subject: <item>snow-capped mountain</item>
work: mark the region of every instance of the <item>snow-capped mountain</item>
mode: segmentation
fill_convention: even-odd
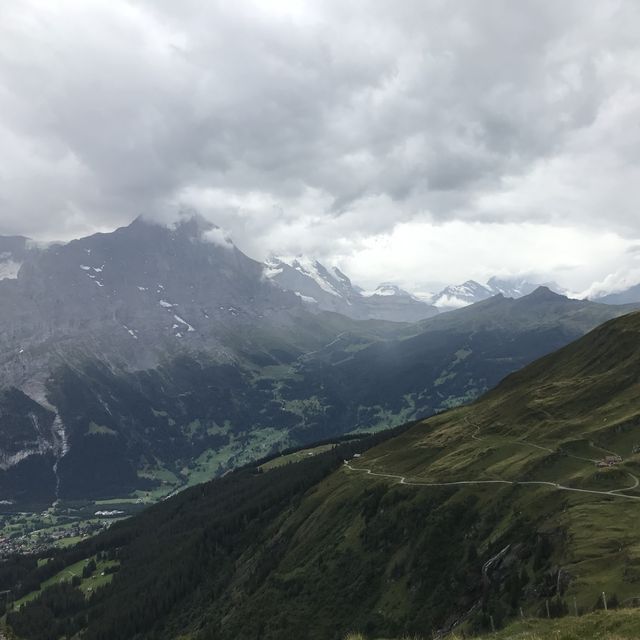
[[[495,276],[487,281],[487,286],[492,292],[492,296],[500,293],[506,297],[516,299],[528,295],[534,291],[540,286],[544,286],[556,293],[564,295],[565,291],[554,282],[535,283],[522,278],[499,278]]]
[[[496,276],[490,278],[485,285],[473,280],[469,280],[459,285],[448,286],[431,298],[431,303],[443,311],[455,309],[470,305],[496,295],[500,294],[507,298],[517,299],[528,295],[541,286],[545,286],[555,293],[564,293],[556,283],[534,283],[522,278],[500,278]]]
[[[213,352],[224,352],[221,335],[258,320],[263,325],[280,322],[279,316],[303,308],[298,298],[271,285],[262,278],[263,266],[211,233],[217,228],[195,217],[171,229],[139,219],[128,226],[109,233],[97,234],[61,245],[29,249],[27,241],[2,238],[2,253],[12,253],[2,261],[11,278],[0,280],[0,372],[4,381],[19,385],[46,366],[48,351],[43,344],[63,345],[74,352],[107,353],[110,361],[122,360],[133,366],[152,366],[179,343]],[[17,274],[14,264],[22,262]]]
[[[337,267],[327,268],[317,260],[305,256],[285,257],[273,256],[265,262],[264,276],[283,289],[294,293],[307,305],[318,310],[338,312],[354,319],[377,319],[408,322],[424,319],[435,315],[438,311],[434,306],[416,298],[393,283],[383,283],[373,291],[368,293],[353,285],[350,279]]]
[[[432,304],[441,310],[449,310],[463,307],[486,299],[494,295],[493,291],[487,286],[479,283],[473,280],[469,280],[459,285],[451,285],[446,287],[441,291],[433,296],[431,300]]]
[[[368,297],[377,296],[395,296],[408,297],[418,301],[418,298],[417,298],[397,285],[395,283],[380,283],[375,290],[371,292],[364,293],[362,294]]]
[[[335,267],[329,270],[318,261],[304,256],[298,256],[290,258],[272,256],[266,261],[264,273],[265,277],[277,284],[280,288],[294,292],[306,302],[318,305],[322,308],[338,311],[346,304],[350,304],[351,298],[359,296],[348,277]]]

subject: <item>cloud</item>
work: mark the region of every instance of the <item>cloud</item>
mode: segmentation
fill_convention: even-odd
[[[573,292],[581,292],[604,273],[611,273],[620,268],[620,257],[625,254],[632,241],[612,232],[602,233],[596,229],[577,230],[567,226],[531,223],[473,223],[462,221],[453,221],[441,224],[411,221],[396,227],[391,234],[383,234],[367,239],[353,250],[327,259],[336,263],[357,282],[364,282],[368,287],[374,283],[394,279],[411,291],[424,291],[425,285],[433,290],[443,283],[442,274],[447,274],[446,283],[459,283],[472,278],[484,284],[491,276],[520,276],[534,282],[556,281]]]
[[[573,297],[582,298],[596,299],[608,294],[620,292],[640,283],[640,268],[634,269],[624,269],[608,274],[603,278],[591,284],[587,289],[573,295]]]
[[[233,243],[224,230],[220,228],[213,228],[203,233],[203,239],[207,242],[220,246],[224,248],[233,248]]]
[[[193,207],[229,231],[239,247],[260,258],[271,250],[339,257],[355,266],[370,264],[369,283],[375,271],[372,248],[411,227],[428,254],[440,252],[430,243],[457,222],[474,231],[447,251],[463,260],[460,268],[443,258],[437,279],[451,279],[460,271],[485,273],[496,262],[483,254],[481,267],[467,259],[477,243],[494,232],[494,254],[511,256],[510,248],[496,244],[514,237],[528,245],[527,229],[562,230],[563,248],[549,235],[546,247],[514,252],[508,269],[523,271],[564,262],[549,252],[573,251],[573,245],[602,232],[640,240],[640,129],[636,116],[640,107],[640,6],[629,0],[595,0],[586,11],[582,0],[464,1],[418,0],[344,3],[338,0],[242,0],[232,3],[171,2],[167,0],[72,0],[62,3],[29,0],[0,7],[0,233],[22,233],[45,239],[66,238],[127,223],[140,213],[165,222]],[[415,266],[424,272],[435,267],[426,259]],[[403,255],[388,269],[402,271]],[[521,232],[497,232],[520,224]]]

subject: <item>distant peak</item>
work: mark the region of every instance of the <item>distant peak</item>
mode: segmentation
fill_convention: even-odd
[[[373,295],[391,296],[392,295],[396,296],[400,295],[406,296],[411,295],[397,285],[393,283],[388,282],[384,282],[379,284],[373,293]]]
[[[219,227],[196,212],[189,212],[191,213],[181,215],[178,219],[168,223],[143,214],[138,216],[130,223],[129,228],[161,227],[170,231],[179,232],[196,237]]]
[[[527,295],[522,298],[524,300],[557,300],[564,299],[566,297],[553,291],[546,285],[539,285],[534,291]]]

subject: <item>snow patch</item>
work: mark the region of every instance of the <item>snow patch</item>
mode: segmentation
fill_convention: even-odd
[[[86,265],[82,265],[81,263],[80,268],[81,269],[85,271],[90,271],[91,269],[91,267]]]
[[[189,332],[193,332],[195,331],[194,327],[187,322],[179,316],[174,314],[174,319],[178,322],[187,327],[187,331]]]
[[[159,305],[164,308],[169,309],[170,309],[179,305],[171,303],[165,300],[161,299],[159,302]]]
[[[134,339],[138,339],[137,332],[134,330],[130,328],[125,325],[123,325],[123,327]]]
[[[268,279],[272,279],[279,275],[283,273],[283,268],[279,267],[274,264],[267,262],[263,271],[263,276]]]
[[[302,301],[306,303],[314,304],[318,304],[317,300],[311,296],[307,296],[302,294],[302,293],[296,291],[295,294],[296,295],[301,298]]]
[[[11,279],[17,279],[19,271],[23,263],[21,262],[17,262],[11,259],[1,262],[0,263],[0,280]]]
[[[5,259],[0,263],[0,280],[15,280],[18,276],[18,271],[20,271],[20,267],[22,266],[22,262],[17,262],[10,257],[9,258],[10,254],[4,256]]]

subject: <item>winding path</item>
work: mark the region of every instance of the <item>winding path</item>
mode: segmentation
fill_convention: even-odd
[[[360,468],[354,467],[346,460],[345,465],[349,470],[357,472],[364,472],[368,475],[398,480],[399,484],[410,486],[439,487],[469,485],[489,485],[493,484],[516,485],[536,485],[552,487],[557,490],[624,498],[632,500],[640,500],[640,496],[631,496],[619,492],[632,490],[638,487],[640,480],[635,476],[629,473],[628,474],[634,481],[633,486],[607,491],[603,491],[584,489],[569,487],[556,483],[545,481],[519,481],[497,480],[470,480],[443,482],[432,482],[408,481],[405,476],[375,472],[368,468]]]
[[[607,491],[601,491],[569,487],[556,483],[544,481],[519,481],[497,480],[472,480],[441,482],[430,482],[408,481],[405,476],[375,472],[368,468],[360,468],[354,467],[346,460],[345,465],[349,470],[357,472],[365,472],[367,475],[398,480],[399,484],[410,486],[439,487],[470,485],[489,485],[493,484],[516,485],[536,485],[552,487],[557,490],[624,498],[632,500],[640,500],[640,496],[631,496],[619,492],[635,489],[640,484],[640,480],[636,477],[629,473],[628,474],[634,481],[633,486]]]
[[[350,462],[345,460],[344,465],[350,470],[356,472],[363,472],[368,475],[396,480],[400,484],[409,486],[438,487],[472,485],[493,485],[497,484],[527,486],[543,486],[550,487],[556,490],[628,499],[629,500],[640,501],[640,496],[627,495],[622,492],[636,489],[640,484],[640,480],[634,475],[627,471],[627,475],[633,480],[633,485],[607,491],[602,491],[570,487],[557,483],[546,481],[472,480],[467,480],[443,482],[435,482],[409,481],[406,476],[394,474],[377,472],[365,467],[354,467]],[[562,451],[556,450],[520,440],[515,440],[511,443],[529,446],[552,453],[560,453],[572,458],[593,463],[595,460],[579,457]],[[472,439],[480,441],[484,439],[479,436],[480,427],[476,424],[472,424],[465,415],[465,420],[469,425],[474,427],[475,431],[471,435]]]

